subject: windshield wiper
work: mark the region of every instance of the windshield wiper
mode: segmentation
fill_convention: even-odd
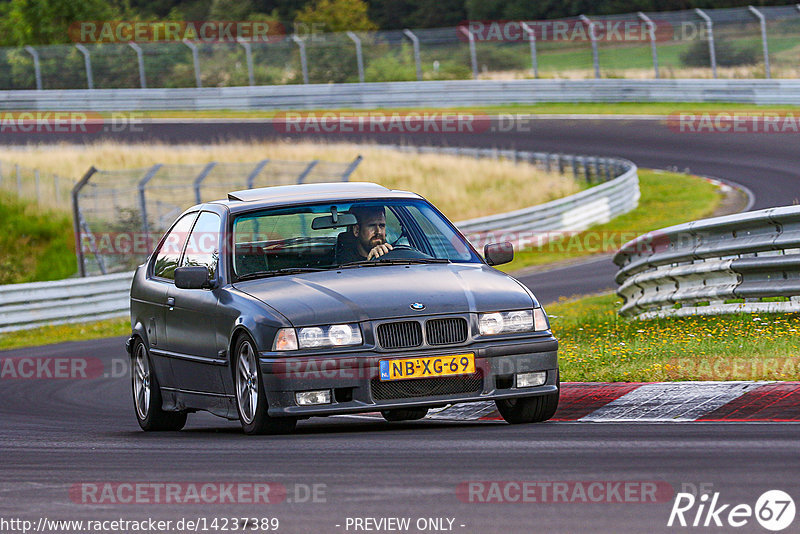
[[[438,258],[409,258],[403,259],[399,258],[389,259],[383,259],[379,258],[374,260],[366,260],[347,263],[339,266],[339,268],[358,267],[382,265],[397,265],[420,264],[438,264],[451,263],[451,260]]]
[[[327,269],[311,267],[295,267],[293,268],[285,268],[267,271],[257,271],[244,274],[237,277],[237,281],[241,281],[259,278],[291,274],[295,274],[311,272],[325,271]]]

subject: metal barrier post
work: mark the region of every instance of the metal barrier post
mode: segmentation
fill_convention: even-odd
[[[82,44],[77,44],[76,47],[83,55],[84,57],[85,68],[87,80],[87,89],[94,89],[93,80],[93,76],[91,64],[90,53],[88,49]]]
[[[203,181],[217,164],[216,162],[209,162],[203,169],[200,173],[195,179],[193,184],[196,198],[196,203],[199,204],[202,202],[200,193],[201,185]]]
[[[128,42],[129,46],[136,52],[139,72],[140,84],[140,88],[146,88],[146,79],[144,65],[142,50],[137,44],[133,42]]]
[[[529,38],[530,48],[532,67],[534,78],[538,78],[538,63],[536,43],[536,36],[535,32],[526,22],[522,22],[521,25],[523,29],[527,34]]]
[[[696,8],[695,13],[705,21],[708,34],[708,42],[710,58],[710,62],[713,78],[717,79],[717,67],[715,49],[713,31],[713,23],[711,19],[703,10]]]
[[[37,90],[42,90],[42,82],[40,64],[38,52],[31,46],[25,46],[24,49],[32,56],[34,64],[34,68],[36,87]]]
[[[261,172],[264,167],[269,163],[270,159],[264,159],[258,163],[247,177],[246,181],[246,185],[248,189],[252,189],[254,185],[254,182],[256,178]]]
[[[416,69],[417,81],[422,81],[423,80],[420,51],[419,40],[409,29],[404,29],[403,32],[405,36],[409,38],[412,42],[414,54]]]
[[[651,44],[651,50],[653,61],[653,65],[655,73],[655,78],[659,80],[659,71],[657,50],[655,32],[655,24],[647,15],[640,11],[637,14],[640,19],[647,25]]]
[[[365,82],[364,73],[364,66],[363,61],[362,46],[360,38],[352,31],[347,31],[346,33],[349,38],[355,43],[359,82],[364,83]]]
[[[309,164],[300,174],[297,179],[297,184],[303,184],[308,176],[314,168],[319,162],[319,160],[312,160]]]
[[[598,53],[597,43],[597,39],[596,35],[594,31],[594,24],[589,18],[584,15],[580,15],[579,18],[584,24],[587,28],[589,33],[592,49],[593,62],[595,78],[597,79],[600,78],[599,60]]]
[[[526,22],[522,22],[521,25],[523,29],[527,34],[529,39],[532,67],[534,78],[538,78],[538,61],[536,43],[536,36],[535,32]]]
[[[152,167],[151,167],[138,184],[139,199],[142,221],[142,226],[146,245],[148,252],[150,249],[150,242],[146,198],[145,192],[147,183],[151,180],[162,166],[162,164],[156,164]]]
[[[759,21],[761,33],[762,44],[765,66],[765,75],[767,79],[771,78],[771,74],[769,58],[768,41],[767,42],[766,23],[765,18],[761,12],[751,5],[747,8]]]
[[[198,50],[196,45],[187,39],[184,39],[183,42],[187,47],[189,47],[192,53],[196,82],[196,87],[202,87],[200,70]]]
[[[471,31],[463,26],[458,29],[468,38],[470,51],[471,63],[473,74],[473,79],[478,80],[478,68],[476,50],[475,40],[474,36]]]
[[[81,190],[88,182],[92,175],[98,171],[93,165],[88,170],[80,180],[76,183],[71,192],[72,200],[73,222],[73,227],[75,239],[76,255],[77,255],[79,272],[81,277],[86,277],[86,269],[85,262],[81,240],[81,226],[80,222],[81,218],[78,198]]]
[[[294,42],[298,45],[299,49],[301,63],[301,67],[303,79],[303,84],[309,84],[308,68],[307,59],[306,53],[305,42],[294,34],[291,37]]]
[[[342,181],[345,182],[349,181],[350,176],[355,170],[363,159],[362,155],[358,155],[349,165],[342,175]]]
[[[583,170],[584,178],[586,182],[587,183],[591,183],[591,177],[589,163],[589,158],[587,157],[581,157],[581,163]]]
[[[247,67],[248,69],[248,77],[250,86],[255,86],[254,73],[254,68],[251,48],[250,43],[243,39],[242,37],[237,38],[237,42],[242,45],[245,50]]]

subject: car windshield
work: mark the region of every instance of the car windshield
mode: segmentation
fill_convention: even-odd
[[[245,213],[236,217],[233,226],[233,269],[237,279],[242,279],[344,267],[358,267],[401,263],[408,264],[415,263],[482,262],[473,250],[442,216],[427,201],[415,199],[344,202],[296,206]],[[367,258],[371,249],[382,246],[383,252],[377,259]]]

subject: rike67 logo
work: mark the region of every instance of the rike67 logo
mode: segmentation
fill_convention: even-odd
[[[775,532],[784,530],[793,523],[796,513],[795,504],[791,496],[780,490],[769,490],[762,494],[752,506],[746,503],[735,504],[722,502],[718,492],[703,494],[697,497],[691,493],[678,493],[672,507],[667,526],[694,527],[721,527],[726,526],[738,528],[752,523],[753,518],[763,528]]]

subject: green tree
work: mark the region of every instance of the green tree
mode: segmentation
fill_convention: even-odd
[[[115,10],[106,0],[11,0],[0,5],[0,44],[7,46],[54,44],[71,42],[69,31],[70,25],[76,22],[87,21],[107,20],[113,17]]]
[[[369,31],[376,30],[377,26],[368,18],[368,4],[362,0],[318,0],[313,4],[308,5],[296,15],[295,22],[302,24],[307,28],[313,28],[327,32],[356,31]]]
[[[253,3],[249,0],[213,0],[208,17],[209,20],[223,21],[224,20],[234,20],[239,21],[246,20],[255,10]]]

